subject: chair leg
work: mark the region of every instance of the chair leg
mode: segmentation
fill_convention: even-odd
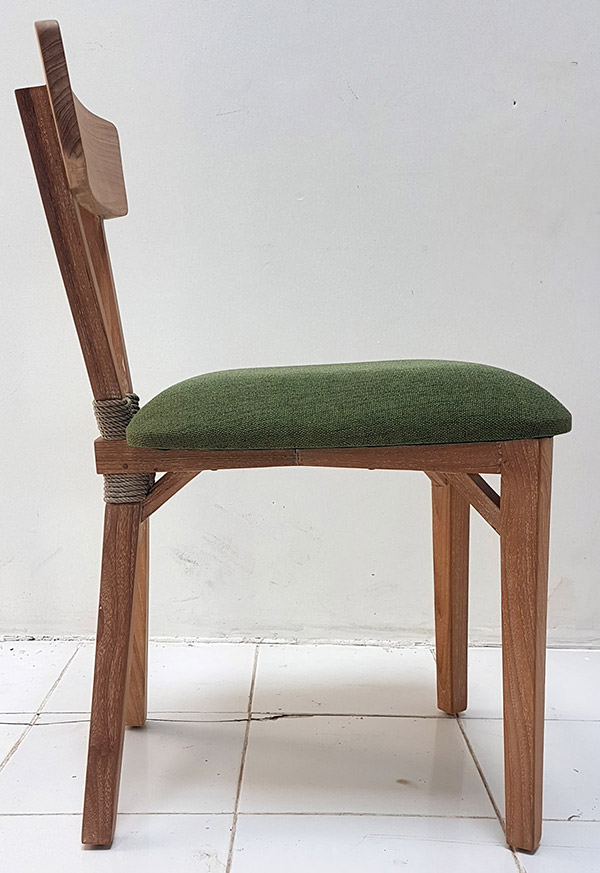
[[[116,816],[124,735],[126,686],[130,656],[135,573],[141,520],[141,503],[131,504],[107,504],[105,510],[104,535],[93,692],[83,819],[82,842],[93,845],[110,846],[113,838]]]
[[[432,488],[433,555],[437,680],[437,705],[444,712],[454,714],[466,710],[467,704],[468,589],[469,549],[469,504],[451,485],[433,480]]]
[[[149,581],[149,520],[145,519],[141,524],[135,576],[133,619],[133,637],[131,657],[127,684],[126,713],[125,718],[127,726],[141,727],[145,725],[147,713],[147,667],[148,645],[148,603]]]
[[[503,674],[506,819],[506,841],[513,848],[534,852],[541,840],[542,810],[545,667],[548,559],[552,452],[552,439],[503,443],[502,459],[501,512],[500,530],[501,546]]]

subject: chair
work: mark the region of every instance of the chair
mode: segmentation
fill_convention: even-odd
[[[547,580],[553,435],[571,430],[571,414],[543,388],[513,373],[472,363],[415,360],[222,371],[195,377],[165,390],[141,409],[133,389],[103,226],[104,220],[126,215],[127,205],[117,132],[113,125],[89,112],[72,94],[58,22],[45,20],[36,24],[47,85],[17,90],[16,95],[45,212],[90,380],[101,438],[95,441],[96,470],[105,477],[105,516],[96,651],[82,839],[85,844],[110,846],[114,835],[125,725],[143,726],[146,716],[148,518],[199,473],[206,470],[297,465],[425,471],[432,484],[434,576],[438,707],[451,715],[465,710],[467,702],[467,617],[469,510],[472,505],[501,536],[501,565],[506,822],[507,844],[522,850],[535,851],[541,838]],[[501,474],[501,498],[480,474]]]

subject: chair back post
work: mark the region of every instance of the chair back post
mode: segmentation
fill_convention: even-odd
[[[95,400],[119,399],[133,391],[115,288],[103,224],[105,218],[126,214],[127,208],[117,133],[113,125],[87,111],[72,93],[58,23],[51,21],[35,23],[48,85],[17,90],[16,96],[48,224]]]

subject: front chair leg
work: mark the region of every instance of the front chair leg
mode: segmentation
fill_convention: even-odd
[[[107,504],[105,510],[104,534],[95,666],[83,819],[82,843],[94,845],[111,846],[116,818],[125,722],[125,700],[130,658],[135,577],[141,519],[141,503]]]
[[[544,720],[545,663],[548,561],[552,451],[552,439],[506,442],[502,448],[501,516],[500,521],[501,555],[503,674],[506,820],[506,841],[513,848],[534,852],[541,840]]]
[[[469,546],[469,503],[441,476],[432,473],[432,511],[436,652],[437,676],[437,705],[444,713],[455,714],[464,710],[467,706],[468,590]]]
[[[127,686],[126,713],[125,717],[127,726],[141,727],[145,725],[147,714],[147,668],[148,646],[148,605],[149,583],[149,520],[145,519],[141,524],[135,578],[133,618],[133,641]]]

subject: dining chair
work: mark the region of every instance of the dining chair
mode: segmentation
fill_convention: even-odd
[[[571,430],[569,411],[542,387],[515,373],[476,363],[439,360],[411,360],[226,370],[197,376],[167,388],[141,408],[133,390],[103,222],[128,213],[117,128],[84,107],[72,92],[58,22],[43,21],[35,23],[47,84],[18,90],[16,97],[50,231],[90,381],[100,438],[95,441],[96,470],[104,476],[106,504],[82,840],[89,845],[110,846],[114,836],[125,725],[143,727],[146,717],[149,517],[199,473],[207,470],[302,466],[424,471],[431,481],[432,497],[437,704],[443,712],[455,715],[466,709],[469,516],[471,505],[500,536],[506,841],[511,847],[534,852],[541,838],[547,581],[553,436]],[[481,476],[500,473],[501,495]]]

